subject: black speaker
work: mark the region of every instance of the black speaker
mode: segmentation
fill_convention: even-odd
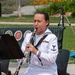
[[[58,75],[69,75],[67,72],[67,67],[69,58],[69,54],[70,54],[69,50],[63,49],[62,48],[59,52],[58,56],[57,57],[56,64],[57,62]]]

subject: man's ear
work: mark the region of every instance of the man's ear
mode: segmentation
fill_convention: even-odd
[[[46,21],[46,26],[50,25],[49,24],[49,20]]]

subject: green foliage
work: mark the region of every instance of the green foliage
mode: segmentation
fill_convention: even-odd
[[[12,12],[18,9],[18,2],[19,0],[6,0],[1,0],[1,3],[2,7],[1,5],[2,9],[2,14],[7,14],[14,13]],[[20,0],[21,1],[20,3],[22,7],[23,6],[29,4],[29,1],[31,0]]]
[[[69,64],[75,64],[75,58],[71,57],[69,59]]]
[[[65,11],[69,11],[72,12],[75,8],[75,0],[71,1],[71,0],[67,1],[64,2],[64,7]]]
[[[73,14],[72,17],[74,15],[75,5],[75,0],[68,0],[64,2],[50,2],[49,4],[49,2],[46,4],[41,8],[37,8],[35,13],[39,11],[44,11],[48,13],[50,15],[51,15],[58,11],[61,12],[61,9],[60,9],[63,4],[64,10],[65,12],[69,11],[74,13]],[[2,5],[2,14],[6,14],[7,12],[7,14],[11,13],[17,9],[18,7],[16,3],[16,1],[19,1],[17,0],[6,0],[8,1],[4,0],[0,0],[0,1]],[[28,4],[29,5],[31,5],[31,1],[33,0],[20,0],[21,2],[21,6],[24,6]]]
[[[41,11],[47,12],[50,16],[51,15],[59,10],[60,9],[59,5],[60,7],[60,3],[56,2],[53,3],[51,3],[47,5],[49,6],[45,5],[44,6],[40,8],[36,8],[36,12],[34,13]]]
[[[7,14],[12,13],[15,9],[16,11],[16,1],[15,0],[11,1],[13,0],[6,0],[8,1],[5,0],[1,2],[2,7],[1,5],[2,9],[2,14]]]
[[[75,17],[75,10],[73,10],[71,16],[74,17]]]
[[[43,11],[48,13],[49,15],[50,13],[50,9],[49,11],[50,8],[49,7],[45,8],[47,7],[43,7],[41,8],[36,8],[35,7],[36,11],[35,13]],[[47,8],[48,8],[48,9],[47,10]]]
[[[51,14],[55,13],[55,12],[59,11],[60,7],[60,3],[56,2],[52,3],[51,3],[49,7],[50,7]]]
[[[62,5],[64,9],[64,12],[69,12],[67,11],[72,12],[72,10],[74,15],[75,5],[75,0],[71,1],[71,0],[68,1],[58,3],[60,2],[52,2],[47,5],[49,6],[45,6],[42,8],[38,8],[37,7],[36,12],[41,11],[46,11],[46,12],[50,14],[48,15],[51,15],[56,12],[62,12],[61,8],[62,10]]]
[[[10,8],[7,4],[7,7],[4,7],[3,5],[2,10],[3,15],[4,14],[9,14],[11,13],[15,10],[15,6],[11,7],[10,5]]]

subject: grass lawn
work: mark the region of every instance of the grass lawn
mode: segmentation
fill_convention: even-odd
[[[71,52],[75,51],[75,26],[72,26],[72,27],[74,31],[74,34],[70,26],[68,26],[64,29],[63,40],[63,48],[70,50],[70,52]]]
[[[0,22],[33,22],[33,15],[28,16],[28,15],[24,16],[23,16],[20,18],[17,16],[3,17],[0,17]]]
[[[15,21],[20,22],[33,22],[33,15],[27,15],[23,16],[20,18],[17,16],[4,17],[0,17],[0,22],[17,22]],[[53,23],[59,23],[60,19],[60,17],[51,17],[50,15],[50,22]],[[75,17],[67,17],[67,18],[71,23],[75,23]],[[64,18],[64,22],[68,23],[67,22],[67,21],[65,17]]]
[[[70,52],[74,52],[75,51],[75,26],[72,26],[70,27],[70,26],[67,26],[66,29],[64,30],[64,34],[63,34],[63,49],[66,49],[69,50]],[[69,63],[74,63],[75,64],[75,58],[72,58],[72,57],[69,58]],[[73,31],[72,31],[72,28],[73,28]],[[73,31],[74,31],[74,32]]]

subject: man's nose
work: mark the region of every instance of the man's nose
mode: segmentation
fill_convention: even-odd
[[[35,25],[38,25],[38,22],[36,20]]]

